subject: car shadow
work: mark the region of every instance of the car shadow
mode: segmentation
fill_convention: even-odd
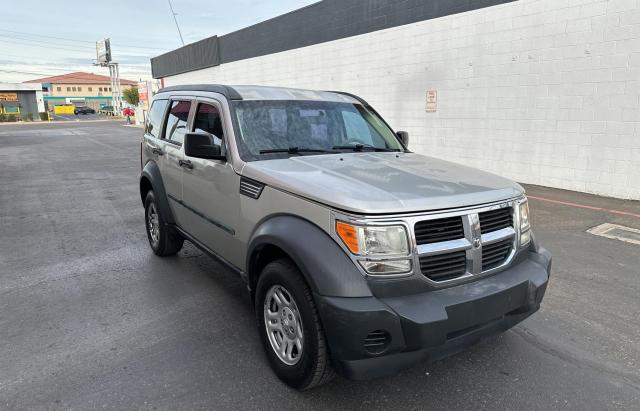
[[[245,371],[248,379],[245,389],[249,389],[256,384],[269,387],[274,392],[291,399],[305,408],[331,408],[336,406],[336,398],[341,400],[339,408],[349,409],[366,408],[394,408],[394,404],[406,404],[409,397],[416,408],[422,408],[427,404],[445,408],[459,406],[464,408],[462,399],[471,395],[477,396],[479,387],[491,388],[492,392],[503,391],[515,381],[513,376],[526,371],[519,368],[522,362],[517,351],[526,343],[514,333],[510,332],[486,338],[466,351],[432,363],[416,363],[414,367],[384,378],[365,381],[351,381],[338,376],[329,384],[304,392],[299,392],[288,387],[279,381],[271,371],[264,355],[255,324],[255,314],[244,282],[233,272],[220,263],[209,257],[186,241],[185,247],[172,261],[179,266],[190,265],[189,274],[206,279],[202,286],[218,297],[211,300],[200,312],[233,312],[235,334],[251,341],[241,343],[248,352],[236,354],[252,359]],[[228,357],[223,368],[238,368],[237,358]],[[215,327],[220,325],[214,321],[210,323],[212,330],[202,330],[215,339]],[[215,378],[209,384],[217,384],[219,380]],[[510,396],[505,390],[504,396]]]

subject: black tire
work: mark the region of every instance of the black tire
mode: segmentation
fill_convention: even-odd
[[[293,388],[300,390],[307,390],[329,382],[336,375],[331,365],[328,346],[312,294],[297,266],[291,261],[287,259],[280,259],[267,264],[261,273],[256,289],[255,309],[260,337],[271,367],[280,380]],[[268,337],[265,316],[265,308],[267,293],[275,286],[282,286],[294,300],[299,312],[302,325],[303,347],[298,363],[289,365],[279,358]]]
[[[180,251],[184,243],[184,239],[170,227],[166,225],[165,220],[157,204],[153,191],[149,191],[145,199],[145,223],[148,240],[151,247],[154,253],[159,256],[169,256],[174,255]],[[154,226],[157,226],[158,231],[154,233],[152,229],[152,221],[154,221]],[[155,214],[158,219],[150,219],[150,214]]]

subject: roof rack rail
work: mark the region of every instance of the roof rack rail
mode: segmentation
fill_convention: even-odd
[[[326,92],[334,93],[344,95],[355,99],[361,103],[363,105],[367,107],[370,107],[370,105],[362,98],[356,95],[346,92],[340,91],[326,90]]]
[[[194,85],[185,85],[171,86],[160,89],[158,93],[168,92],[183,91],[194,91],[215,92],[224,95],[227,99],[232,100],[243,100],[242,96],[232,87],[224,85],[212,84],[196,84]]]

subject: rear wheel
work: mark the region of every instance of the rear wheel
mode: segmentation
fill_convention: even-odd
[[[316,307],[310,290],[298,268],[289,260],[283,259],[269,263],[262,271],[256,289],[255,309],[261,339],[272,369],[283,382],[296,389],[305,390],[321,385],[331,380],[335,375],[330,363],[328,347]]]
[[[146,229],[149,243],[154,253],[159,256],[167,256],[174,255],[179,252],[183,245],[184,239],[166,224],[164,218],[160,212],[153,191],[148,191],[145,201],[145,217]]]

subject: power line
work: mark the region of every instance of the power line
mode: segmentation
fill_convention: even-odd
[[[0,38],[16,39],[17,40],[50,45],[54,45],[62,47],[66,47],[81,50],[95,50],[95,47],[87,46],[74,45],[61,43],[42,40],[19,36],[8,35],[4,34]]]
[[[41,44],[32,44],[21,40],[13,39],[8,39],[0,38],[0,42],[18,44],[25,46],[37,47],[42,48],[50,48],[68,51],[81,52],[90,52],[90,49],[78,49],[74,48],[57,46],[53,45]]]
[[[18,40],[15,42],[26,42],[30,43],[42,44],[53,47],[63,49],[67,49],[71,51],[80,51],[95,52],[95,47],[85,46],[81,46],[69,45],[61,43],[52,42],[41,40],[31,39],[23,37],[7,36],[0,36],[0,40],[7,42]],[[139,51],[135,53],[140,53]],[[123,53],[126,55],[128,53]]]
[[[69,72],[69,69],[61,68],[50,67],[46,67],[47,70],[53,70],[58,71]],[[29,65],[19,61],[13,60],[8,60],[12,63],[8,63],[10,64],[25,65]],[[1,69],[2,71],[6,71],[5,69]],[[80,63],[79,65],[75,65],[78,66],[82,66]],[[53,63],[51,64],[55,64],[57,63]],[[86,64],[89,65],[89,63]]]
[[[46,67],[47,70],[53,70],[69,72],[70,70],[67,68],[56,68],[50,66],[60,66],[69,65],[79,67],[88,66],[95,67],[91,60],[87,59],[87,63],[78,62],[72,63],[63,63],[51,61],[45,63],[41,62],[36,63],[26,62],[23,60],[15,60],[18,59],[25,59],[25,56],[21,56],[6,54],[3,53],[0,57],[0,65],[24,65],[39,66]],[[127,64],[126,66],[128,70],[144,67],[148,67],[148,64]],[[149,70],[137,69],[140,71],[147,71]],[[2,57],[10,57],[7,59],[2,59]]]
[[[77,53],[95,53],[95,49],[87,48],[88,49],[72,48],[72,46],[53,45],[56,43],[43,43],[37,40],[24,40],[20,39],[10,38],[5,39],[0,37],[0,42],[3,42],[13,44],[18,44],[24,46],[53,49],[76,52]],[[131,51],[129,52],[116,52],[117,55],[123,57],[142,57],[149,58],[153,56],[147,54],[143,54]],[[30,41],[38,44],[34,44],[24,41]]]
[[[16,31],[12,30],[0,29],[0,31],[31,36],[37,37],[48,38],[66,41],[87,44],[95,45],[95,42],[86,40],[71,39],[69,38],[61,37],[31,33]],[[150,50],[167,50],[167,48],[154,47],[134,45],[124,44],[118,43],[118,47],[127,48],[141,49]]]

